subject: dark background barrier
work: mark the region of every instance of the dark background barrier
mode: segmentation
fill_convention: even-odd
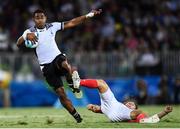
[[[55,107],[59,107],[57,106],[60,105],[56,95],[54,93],[47,85],[44,81],[38,80],[37,81],[29,82],[22,82],[12,81],[10,86],[11,96],[11,106],[14,107],[18,107],[39,106],[50,106],[55,105]],[[160,81],[160,77],[158,76],[148,76],[144,77],[126,78],[116,79],[112,79],[106,80],[106,81],[110,87],[114,94],[117,99],[122,102],[123,101],[130,98],[133,99],[137,99],[138,102],[137,98],[140,92],[143,92],[137,88],[137,81],[140,80],[144,80],[146,84],[147,93],[147,97],[144,104],[159,104],[158,99],[160,90],[161,90],[159,85]],[[89,103],[100,104],[100,101],[98,91],[95,89],[90,89],[82,87],[81,87],[85,96],[81,99],[76,99],[73,94],[68,87],[67,89],[66,87],[66,92],[69,97],[72,101],[75,106],[85,106]],[[173,84],[173,82],[171,78],[170,85],[166,88],[168,88],[168,93],[164,97],[165,99],[168,95],[170,97],[167,103],[173,103],[174,99]]]

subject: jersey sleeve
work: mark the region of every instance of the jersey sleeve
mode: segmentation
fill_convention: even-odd
[[[64,22],[54,22],[52,23],[53,27],[53,30],[56,31],[63,30],[64,28]]]

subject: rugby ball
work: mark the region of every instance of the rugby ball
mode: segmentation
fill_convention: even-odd
[[[36,48],[38,46],[38,42],[33,42],[29,40],[25,40],[25,46],[28,48]],[[38,39],[38,34],[36,32],[35,34],[37,37]]]

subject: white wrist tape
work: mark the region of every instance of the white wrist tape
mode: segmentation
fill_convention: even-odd
[[[23,33],[23,35],[22,36],[25,41],[27,38],[27,34],[31,32],[27,30]]]
[[[27,34],[32,32],[28,29],[26,30],[25,30],[22,36],[25,41],[27,38]]]
[[[95,13],[91,12],[87,14],[86,13],[86,18],[91,18],[95,15],[93,14]]]
[[[161,120],[160,119],[157,114],[156,114],[152,116],[147,118],[140,119],[140,122],[138,123],[157,123]]]
[[[25,34],[24,32],[22,36],[25,41],[27,38],[27,33],[29,32],[25,32]]]

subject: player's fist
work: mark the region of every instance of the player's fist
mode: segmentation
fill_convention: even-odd
[[[92,104],[88,104],[87,107],[88,110],[93,110],[93,106],[95,105]]]
[[[34,43],[36,43],[38,41],[38,37],[34,34],[36,33],[27,33],[27,39],[33,42]]]
[[[164,110],[167,114],[168,113],[172,112],[173,108],[173,107],[168,105],[168,106],[165,107]]]
[[[101,14],[102,10],[103,9],[98,9],[100,10],[94,10],[90,11],[95,14],[93,15],[97,15]]]
[[[87,17],[85,18],[90,18],[95,16],[101,14],[102,10],[103,9],[98,9],[100,10],[93,10],[85,16]]]

